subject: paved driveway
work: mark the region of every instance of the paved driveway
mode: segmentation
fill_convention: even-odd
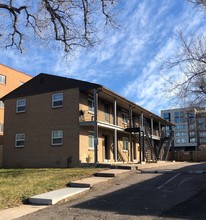
[[[205,206],[206,202],[206,175],[199,171],[206,170],[206,164],[188,164],[181,165],[163,166],[148,169],[144,169],[145,173],[141,173],[136,171],[132,171],[127,174],[121,175],[106,183],[97,185],[86,194],[77,197],[76,199],[56,205],[50,207],[23,217],[18,219],[24,220],[35,219],[66,219],[70,220],[79,219],[98,220],[109,219],[161,219],[206,219],[206,210]]]

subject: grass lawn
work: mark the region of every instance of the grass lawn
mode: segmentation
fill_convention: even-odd
[[[0,169],[0,210],[8,208],[17,206],[23,203],[27,199],[31,196],[46,192],[53,190],[62,188],[66,186],[69,182],[83,178],[88,177],[95,173],[99,169],[95,168],[71,168],[65,169],[67,168],[57,169],[50,168],[48,169]]]

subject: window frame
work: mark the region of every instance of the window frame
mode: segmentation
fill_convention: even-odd
[[[15,147],[17,148],[21,148],[25,147],[25,133],[17,133],[15,136]],[[19,135],[23,135],[23,138],[18,138],[18,136],[21,136]],[[23,142],[23,144],[19,145],[18,142]]]
[[[16,102],[16,113],[21,113],[26,112],[26,99],[18,99]],[[19,104],[19,102],[21,102],[24,101],[24,104]],[[19,109],[23,107],[24,107],[23,109]]]
[[[94,150],[94,132],[93,131],[89,131],[88,134],[88,149],[90,150]]]
[[[124,112],[122,112],[122,123],[124,124],[128,124],[129,117],[128,113]],[[125,118],[125,116],[126,116],[126,117]]]
[[[0,84],[6,85],[6,76],[2,74],[0,74]],[[2,79],[3,79],[3,80],[2,81]]]
[[[0,123],[0,133],[3,133],[4,131],[4,124]]]
[[[94,113],[94,97],[89,96],[88,99],[88,111]],[[91,106],[90,104],[91,102]]]
[[[54,146],[58,146],[63,145],[63,140],[64,134],[63,130],[53,130],[51,134],[51,145]],[[57,137],[53,136],[55,135],[53,134],[57,132],[61,132],[61,136],[60,137],[58,133]],[[57,139],[61,140],[61,142],[54,142],[54,140],[56,140]]]
[[[126,151],[128,151],[129,147],[129,139],[126,137],[122,137],[123,149],[124,153]]]
[[[2,101],[0,101],[0,109],[4,109],[4,102]]]
[[[63,103],[64,97],[63,93],[54,93],[56,94],[52,94],[52,108],[62,108],[63,107]],[[59,98],[55,99],[55,96],[58,96],[61,95],[61,98]],[[60,102],[60,104],[55,105],[55,103],[57,103]]]

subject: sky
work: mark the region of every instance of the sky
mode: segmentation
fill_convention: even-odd
[[[166,72],[162,72],[159,67],[160,60],[168,58],[176,53],[179,47],[178,39],[175,34],[180,29],[186,37],[200,30],[204,25],[206,17],[206,12],[197,7],[185,0],[123,0],[115,5],[120,9],[117,18],[121,28],[117,30],[111,30],[101,33],[102,43],[92,48],[80,48],[75,52],[70,55],[69,59],[64,59],[64,53],[51,48],[45,48],[39,45],[31,46],[30,50],[27,50],[22,54],[13,49],[1,49],[0,54],[0,63],[18,70],[33,76],[43,73],[53,74],[66,77],[84,80],[98,83],[104,86],[135,103],[160,116],[160,110],[176,107],[172,106],[171,102],[166,96],[162,88],[166,78],[171,76],[178,77],[180,73],[174,70],[170,70]]]

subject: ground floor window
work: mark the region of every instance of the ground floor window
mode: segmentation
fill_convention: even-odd
[[[63,143],[63,130],[54,130],[56,131],[52,131],[52,145],[62,145]]]
[[[24,147],[25,143],[25,134],[23,133],[18,133],[20,134],[16,134],[15,145],[17,147]]]
[[[94,149],[94,132],[92,132],[90,131],[88,136],[89,140],[89,149]]]
[[[122,138],[123,142],[123,150],[126,151],[128,150],[128,138],[126,137],[124,137]]]

